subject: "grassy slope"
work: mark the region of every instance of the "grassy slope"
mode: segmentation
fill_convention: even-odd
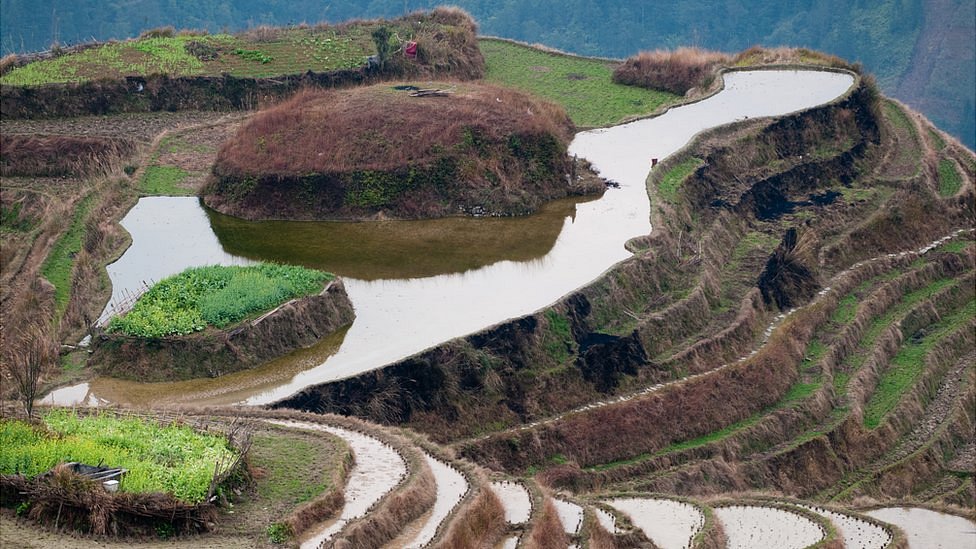
[[[486,81],[525,90],[561,104],[579,127],[595,127],[612,125],[630,117],[652,113],[663,105],[672,104],[680,100],[679,96],[668,93],[615,84],[610,81],[614,63],[606,61],[549,53],[535,48],[495,39],[480,39],[479,44],[486,61]]]

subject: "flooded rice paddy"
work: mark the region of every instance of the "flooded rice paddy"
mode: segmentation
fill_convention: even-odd
[[[642,530],[647,537],[662,549],[684,549],[690,547],[694,537],[704,525],[704,516],[700,510],[694,506],[683,502],[666,499],[636,498],[618,498],[605,502],[629,517],[633,525]]]
[[[844,542],[844,546],[849,549],[883,549],[887,547],[892,537],[885,529],[868,521],[844,514],[817,507],[803,505],[800,506],[817,513],[827,518],[833,523]]]
[[[530,520],[532,509],[531,499],[528,492],[524,486],[520,483],[512,481],[500,481],[491,483],[491,488],[498,497],[502,504],[504,509],[506,521],[511,524],[521,524],[526,523]]]
[[[714,508],[715,515],[722,524],[727,540],[727,549],[754,549],[760,547],[784,549],[801,549],[815,544],[824,538],[824,533],[820,526],[809,519],[796,513],[769,507],[734,505]]]
[[[468,491],[468,483],[464,476],[454,468],[424,453],[425,459],[430,467],[436,482],[436,499],[432,510],[420,521],[419,528],[415,535],[409,530],[409,541],[401,546],[412,549],[417,549],[427,546],[434,538],[442,522],[446,519]]]
[[[584,516],[584,511],[582,507],[574,503],[556,498],[553,501],[561,522],[566,533],[572,535],[578,534],[581,529]]]
[[[976,547],[976,523],[961,517],[920,508],[908,507],[891,507],[872,510],[864,514],[901,528],[907,536],[909,549],[935,549],[968,548]]]
[[[261,369],[212,381],[205,393],[215,395],[219,403],[268,404],[309,386],[345,378],[395,362],[432,346],[539,309],[599,277],[604,271],[631,255],[624,246],[629,239],[650,233],[650,208],[645,185],[651,158],[662,159],[679,149],[702,130],[744,119],[785,114],[827,102],[843,94],[853,83],[851,75],[821,71],[748,71],[725,74],[726,89],[709,99],[674,109],[659,117],[577,134],[569,152],[590,161],[603,177],[620,184],[599,199],[584,202],[558,201],[536,215],[517,218],[464,218],[441,220],[350,223],[247,222],[208,212],[194,198],[144,198],[121,222],[133,235],[133,246],[109,270],[116,297],[138,291],[144,281],[156,280],[191,265],[272,260],[322,268],[341,275],[358,316],[335,349],[323,354],[319,364],[292,367],[293,354],[279,362],[282,375]],[[178,384],[138,384],[96,379],[89,383],[54,391],[44,402],[70,405],[124,402],[141,406],[163,405],[186,398],[187,386]],[[203,395],[193,403],[213,404]]]

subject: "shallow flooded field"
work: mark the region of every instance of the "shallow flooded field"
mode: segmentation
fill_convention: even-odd
[[[800,549],[816,544],[824,537],[824,533],[817,524],[798,514],[779,509],[767,507],[735,505],[715,508],[715,514],[721,522],[726,536],[728,549],[753,549],[759,547],[765,547],[785,549]]]
[[[901,528],[907,536],[910,549],[940,549],[976,547],[976,523],[958,516],[921,508],[905,507],[891,507],[872,510],[864,514]]]
[[[691,541],[704,524],[704,517],[698,509],[688,503],[665,499],[627,498],[620,498],[607,501],[607,503],[630,518],[634,526],[640,529],[657,545],[663,549],[683,549],[691,546]]]

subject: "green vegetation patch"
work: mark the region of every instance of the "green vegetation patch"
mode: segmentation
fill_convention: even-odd
[[[208,325],[220,328],[239,321],[250,315],[268,310],[288,300],[320,291],[326,281],[333,278],[332,274],[300,267],[271,264],[260,264],[252,266],[213,266],[190,268],[177,275],[162,280],[139,298],[132,310],[123,316],[113,318],[107,330],[137,337],[162,337],[172,335],[183,335],[202,330]]]
[[[127,76],[146,76],[154,74],[166,74],[174,77],[191,76],[219,76],[224,73],[239,77],[265,77],[288,74],[297,74],[307,71],[325,72],[362,66],[369,55],[376,51],[368,30],[352,25],[340,31],[324,27],[271,29],[261,35],[257,33],[201,35],[158,36],[120,42],[112,42],[82,51],[32,63],[13,69],[0,79],[3,85],[32,86],[54,83],[74,83],[102,79],[118,79]]]
[[[485,79],[490,82],[524,90],[545,98],[563,106],[575,124],[584,127],[600,127],[616,124],[629,117],[650,114],[662,106],[678,102],[681,97],[670,93],[617,84],[611,81],[614,63],[610,61],[550,53],[527,46],[494,39],[480,39],[479,45],[486,62]]]
[[[858,304],[858,300],[857,296],[853,294],[849,294],[840,300],[837,307],[831,316],[831,322],[839,324],[848,324],[854,319]]]
[[[680,188],[684,181],[697,169],[705,163],[702,159],[694,157],[689,157],[669,169],[658,181],[657,186],[658,194],[666,201],[673,203],[677,201],[677,195]]]
[[[945,317],[930,328],[929,333],[918,341],[909,341],[901,348],[881,377],[875,390],[865,407],[863,423],[866,428],[873,429],[879,425],[886,414],[893,410],[902,397],[921,378],[925,364],[925,357],[935,344],[976,317],[976,301],[972,300],[951,315]]]
[[[152,165],[147,167],[140,182],[140,191],[145,194],[151,195],[168,196],[182,196],[192,194],[192,190],[186,188],[179,185],[190,175],[187,171],[175,166],[166,166]]]
[[[120,484],[120,491],[136,493],[165,492],[187,503],[200,503],[206,496],[216,469],[222,475],[235,461],[239,455],[222,436],[199,433],[187,426],[174,423],[166,426],[140,418],[103,415],[81,417],[69,410],[52,410],[43,419],[43,427],[36,427],[18,420],[0,420],[0,474],[22,474],[30,478],[42,473],[60,463],[75,462],[128,469]]]
[[[938,166],[938,173],[939,189],[940,195],[947,197],[953,196],[958,192],[962,185],[962,178],[954,162],[948,159],[941,159]]]
[[[85,221],[91,205],[92,197],[88,195],[76,208],[69,227],[57,240],[41,268],[41,275],[55,286],[55,303],[59,315],[64,311],[70,298],[71,276],[75,256],[82,250],[82,240],[84,232]]]
[[[295,436],[285,436],[276,432],[267,434],[256,434],[253,439],[249,459],[252,466],[260,467],[265,476],[257,485],[258,494],[262,499],[291,504],[298,504],[312,499],[332,488],[332,477],[323,470],[310,470],[308,465],[321,460],[319,454],[323,454],[323,444],[332,439],[327,436],[320,444]],[[335,446],[341,446],[340,442],[332,441]],[[335,452],[327,452],[323,455],[328,456]]]
[[[4,204],[0,206],[0,231],[21,232],[30,232],[36,225],[36,221],[23,214],[23,202],[16,202],[9,205]]]

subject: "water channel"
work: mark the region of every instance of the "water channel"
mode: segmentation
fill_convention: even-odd
[[[191,265],[243,263],[260,259],[294,263],[332,271],[343,277],[357,316],[352,326],[312,347],[250,371],[214,379],[149,384],[102,378],[52,392],[44,401],[66,405],[115,403],[142,406],[178,403],[260,405],[278,400],[309,386],[340,379],[383,366],[443,342],[543,308],[594,279],[631,254],[623,246],[629,239],[650,233],[650,207],[645,186],[651,158],[663,159],[688,143],[699,131],[747,118],[780,115],[822,104],[842,95],[854,82],[849,74],[811,70],[735,71],[725,75],[725,89],[706,100],[673,109],[662,116],[576,135],[569,152],[590,161],[603,177],[620,184],[596,200],[552,202],[536,215],[517,218],[457,218],[422,221],[386,221],[359,223],[291,222],[246,222],[205,210],[195,198],[143,198],[121,221],[134,238],[131,248],[108,270],[113,282],[113,300],[137,290],[143,281],[157,280]]]

